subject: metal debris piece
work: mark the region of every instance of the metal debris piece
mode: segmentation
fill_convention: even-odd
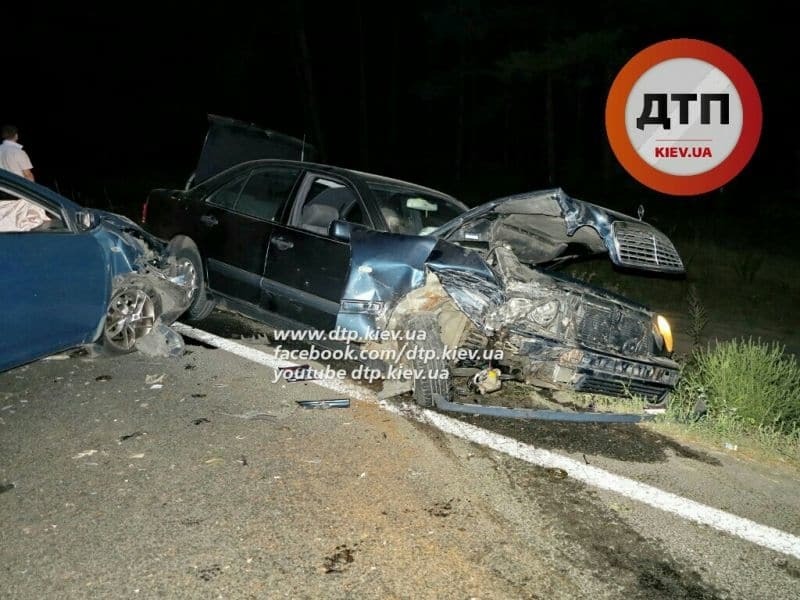
[[[109,375],[101,375],[97,377],[96,376],[95,381],[102,382],[108,381],[112,379],[113,378]]]
[[[146,375],[145,382],[146,385],[158,384],[163,383],[164,378],[166,374],[162,374],[158,375]]]
[[[4,493],[11,490],[15,488],[15,484],[10,482],[8,483],[4,483],[0,484],[0,494]]]
[[[132,439],[145,435],[146,435],[146,432],[140,431],[136,431],[130,434],[124,435],[119,438],[119,442],[123,442]]]
[[[333,400],[312,400],[296,401],[301,407],[311,409],[345,408],[350,408],[350,399],[335,399]]]
[[[241,466],[248,466],[248,462],[246,456],[243,455],[242,454],[238,460]]]
[[[193,420],[193,424],[195,425],[199,425],[205,423],[210,423],[210,420],[206,418],[198,418]]]

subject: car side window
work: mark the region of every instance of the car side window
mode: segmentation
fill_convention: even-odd
[[[331,222],[335,220],[343,220],[356,224],[369,225],[357,194],[353,189],[339,182],[321,177],[317,177],[310,185],[296,225],[303,229],[322,235],[328,235]]]
[[[68,228],[60,215],[36,202],[27,198],[22,197],[14,192],[0,188],[0,233],[29,232],[59,232],[68,231]]]
[[[265,220],[274,220],[281,208],[288,199],[300,172],[299,168],[285,167],[275,167],[254,170],[250,176],[240,194],[234,210],[245,215]]]
[[[233,210],[239,195],[247,178],[247,175],[242,175],[226,183],[209,195],[206,201],[216,206],[230,210]]]

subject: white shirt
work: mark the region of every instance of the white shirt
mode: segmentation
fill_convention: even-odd
[[[4,140],[0,147],[0,168],[14,173],[20,176],[24,176],[23,171],[32,169],[33,167],[27,153],[23,150],[23,146],[11,140]]]

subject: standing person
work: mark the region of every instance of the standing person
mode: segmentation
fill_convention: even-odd
[[[27,153],[23,150],[23,146],[18,143],[19,134],[17,128],[12,125],[4,125],[1,132],[3,141],[0,145],[0,169],[8,170],[31,181],[34,181],[34,176],[32,172],[33,166]]]

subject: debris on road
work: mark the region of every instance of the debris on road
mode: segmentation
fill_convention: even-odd
[[[136,431],[132,433],[124,435],[119,438],[119,443],[135,438],[146,435],[146,432],[142,431]]]
[[[110,381],[113,378],[109,375],[101,375],[97,377],[96,376],[95,381],[102,382]]]
[[[87,450],[83,451],[72,457],[74,459],[78,459],[86,457],[91,456],[97,453],[98,451],[94,449],[89,449],[91,450]]]
[[[248,466],[248,463],[247,458],[243,455],[241,455],[237,462],[239,462],[241,466]]]
[[[10,482],[8,483],[4,483],[0,484],[0,494],[4,493],[11,490],[15,488],[15,484]]]
[[[347,544],[343,544],[336,547],[334,553],[330,556],[324,558],[324,565],[325,573],[340,573],[346,570],[350,564],[354,562],[355,558],[355,553],[357,544],[351,549]]]
[[[184,353],[185,345],[182,336],[162,322],[160,320],[151,331],[136,342],[136,349],[140,352],[148,356],[155,357],[179,357]]]
[[[166,374],[155,375],[151,375],[147,374],[145,378],[145,384],[148,385],[159,384],[163,383],[164,378]]]
[[[210,423],[210,420],[206,418],[198,418],[193,420],[193,424],[195,425],[199,425],[205,423]]]
[[[350,403],[349,399],[335,399],[333,400],[312,400],[296,401],[302,408],[314,409],[343,408],[350,408]]]
[[[221,413],[227,416],[248,420],[274,420],[276,419],[275,415],[267,413],[255,411],[248,411],[241,414],[237,414]]]
[[[550,468],[545,467],[545,470],[548,476],[552,479],[565,479],[568,475],[567,471],[563,469],[554,467]]]

